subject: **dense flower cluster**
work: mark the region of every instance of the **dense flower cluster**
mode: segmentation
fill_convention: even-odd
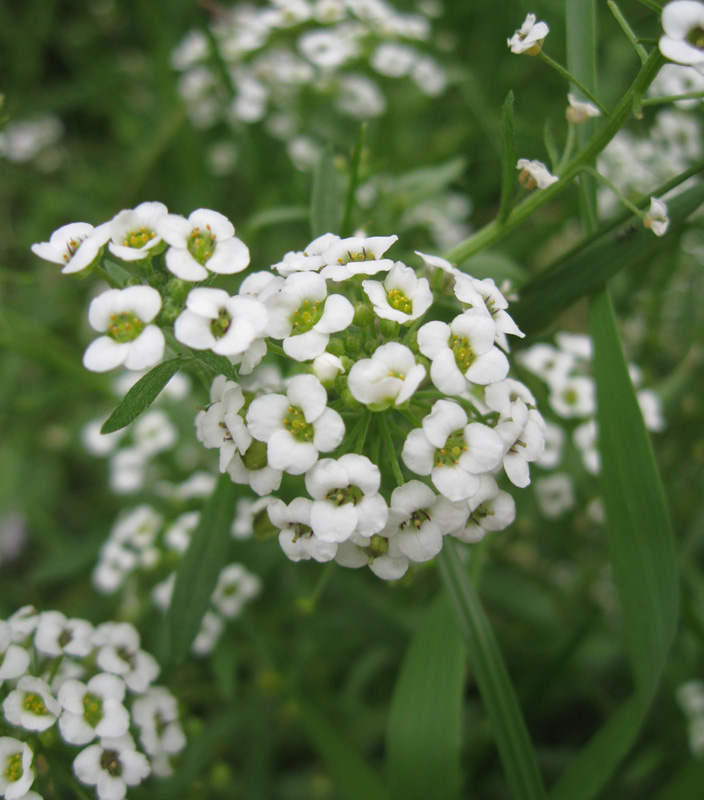
[[[122,800],[128,787],[138,785],[151,774],[163,777],[172,774],[171,758],[186,746],[176,700],[166,688],[152,685],[160,670],[152,655],[141,649],[138,631],[128,623],[106,622],[95,627],[84,619],[68,619],[59,611],[38,612],[26,606],[0,625],[0,691],[4,734],[0,739],[0,795],[10,800],[41,800],[34,761],[40,736],[43,748],[52,744],[43,733],[54,728],[64,744],[81,750],[76,754],[66,747],[56,747],[56,759],[71,759],[66,765],[82,785],[94,787],[98,800]]]
[[[211,24],[211,37],[201,30],[191,31],[172,54],[172,66],[182,73],[178,86],[194,125],[206,129],[222,119],[236,129],[249,124],[263,122],[268,134],[286,142],[290,157],[299,169],[310,165],[319,146],[311,116],[311,98],[323,99],[328,116],[331,105],[340,116],[363,120],[382,116],[388,104],[382,86],[386,80],[410,79],[424,95],[437,96],[443,92],[447,81],[444,69],[426,52],[431,33],[430,21],[426,13],[401,13],[384,0],[278,0],[259,6],[238,4],[229,9],[221,8]],[[213,65],[212,42],[217,48],[217,57],[227,71],[227,82]]]

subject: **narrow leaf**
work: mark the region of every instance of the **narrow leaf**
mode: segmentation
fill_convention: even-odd
[[[313,177],[311,204],[311,228],[313,239],[327,232],[338,232],[341,228],[343,212],[342,195],[339,177],[335,164],[332,150],[329,146],[323,152],[316,166]]]
[[[190,350],[194,358],[201,362],[215,375],[222,374],[230,380],[235,381],[239,380],[237,371],[233,364],[225,357],[208,350],[196,351],[198,350]]]
[[[536,759],[514,689],[497,643],[476,591],[459,559],[454,542],[446,538],[441,552],[438,557],[441,576],[454,608],[455,613],[468,653],[471,666],[491,725],[513,800],[542,800],[546,797]]]
[[[462,696],[464,681],[465,657],[462,639],[446,596],[440,596],[431,607],[411,643],[394,690],[387,733],[387,743],[390,797],[394,800],[425,800],[429,797],[441,797],[446,800],[458,797],[460,790],[460,762]]]
[[[341,236],[346,237],[352,235],[352,215],[359,178],[359,173],[367,126],[366,122],[361,124],[356,141],[350,166],[350,174],[348,186],[346,194],[345,204],[341,229]]]
[[[221,569],[224,565],[230,543],[230,531],[238,489],[227,473],[220,476],[214,492],[202,510],[200,519],[178,569],[171,603],[167,616],[170,644],[169,650],[171,662],[178,662],[186,655],[199,630],[202,619],[207,609]]]
[[[180,357],[176,357],[157,365],[145,375],[129,390],[125,396],[102,426],[101,433],[111,433],[127,426],[147,409],[148,409],[168,382],[184,363]]]
[[[501,129],[502,155],[502,178],[500,206],[497,219],[502,222],[509,214],[513,198],[517,173],[516,166],[517,162],[513,115],[514,97],[513,92],[509,91],[502,108]]]
[[[299,700],[300,719],[313,745],[328,766],[334,781],[337,794],[351,800],[386,800],[387,796],[380,778],[337,731],[307,703]]]

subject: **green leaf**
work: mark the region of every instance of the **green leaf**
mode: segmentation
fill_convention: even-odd
[[[367,126],[367,122],[363,122],[360,127],[352,156],[350,167],[350,173],[341,228],[341,236],[346,237],[351,235],[353,230],[352,225],[352,212],[354,205],[359,178],[359,173]]]
[[[460,761],[462,695],[464,683],[465,659],[463,642],[446,597],[441,596],[431,606],[411,643],[394,690],[387,733],[387,744],[390,797],[394,800],[425,800],[429,797],[440,797],[447,800],[458,797],[460,790]]]
[[[386,800],[387,796],[380,778],[338,732],[306,702],[299,700],[300,719],[313,745],[328,766],[335,783],[336,793],[350,800]]]
[[[183,359],[176,357],[157,365],[145,375],[129,390],[125,396],[102,426],[101,433],[110,433],[124,428],[145,411],[151,405],[168,382],[183,364]]]
[[[200,519],[177,571],[172,600],[167,615],[170,661],[175,664],[186,655],[200,628],[201,621],[207,609],[220,572],[225,563],[231,539],[230,528],[234,514],[238,487],[226,472],[220,476],[214,492],[202,510]]]
[[[413,205],[445,189],[451,184],[459,179],[465,171],[467,164],[466,158],[457,157],[430,167],[420,168],[404,174],[395,180],[393,188],[395,193],[403,196],[403,202],[407,205]]]
[[[513,199],[517,173],[516,166],[517,162],[513,116],[514,96],[510,90],[502,107],[501,130],[502,154],[502,177],[500,205],[497,219],[502,222],[509,214]]]
[[[443,582],[452,602],[461,633],[468,651],[470,663],[489,719],[506,775],[513,800],[544,800],[546,796],[535,756],[516,695],[497,643],[476,591],[459,559],[455,543],[446,536],[438,561]]]
[[[231,381],[239,381],[238,373],[234,365],[225,357],[208,350],[199,351],[191,349],[194,358],[201,362],[215,375],[222,374]]]
[[[622,269],[655,252],[667,243],[667,236],[660,239],[644,227],[638,218],[632,216],[628,222],[616,232],[609,230],[561,259],[541,273],[523,287],[520,300],[512,305],[510,313],[520,328],[527,334],[535,333],[547,327],[553,319],[584,295],[596,290]],[[684,220],[704,203],[704,181],[667,201],[671,227]]]
[[[311,204],[311,231],[314,239],[328,232],[338,232],[341,228],[343,212],[342,195],[339,175],[335,163],[332,148],[327,147],[323,152],[316,166],[313,177]]]

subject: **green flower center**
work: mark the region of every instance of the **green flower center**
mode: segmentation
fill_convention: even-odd
[[[7,766],[4,774],[6,779],[11,783],[18,781],[23,776],[22,757],[22,753],[17,753],[10,756],[7,761]]]
[[[391,307],[406,314],[412,314],[413,306],[412,300],[402,294],[399,289],[392,289],[388,292],[387,301]]]
[[[346,504],[351,503],[356,506],[361,500],[363,496],[362,490],[358,487],[354,485],[348,485],[347,487],[343,487],[330,490],[325,497],[326,500],[333,501],[336,506],[340,506]]]
[[[453,352],[457,366],[464,375],[469,367],[475,359],[472,349],[467,338],[463,336],[452,335],[449,344]]]
[[[443,448],[435,450],[435,457],[434,462],[437,467],[448,466],[454,466],[458,464],[460,456],[468,450],[465,442],[463,430],[458,430],[451,434],[448,438]]]
[[[198,227],[194,228],[187,243],[187,248],[196,261],[203,265],[209,260],[213,253],[216,243],[216,235],[212,233],[209,226],[204,229]]]
[[[222,338],[228,330],[231,324],[232,318],[225,308],[221,308],[218,312],[218,317],[212,321],[210,327],[212,335],[217,339]]]
[[[24,705],[25,710],[29,711],[33,714],[39,716],[44,716],[49,713],[41,696],[34,693],[29,693],[25,695],[23,706]]]
[[[100,697],[88,692],[83,699],[83,703],[84,711],[83,716],[91,727],[95,728],[99,723],[103,717],[104,713],[102,705],[102,700]]]
[[[687,42],[691,44],[698,49],[704,49],[704,29],[698,26],[696,26],[689,31],[686,38]]]
[[[481,504],[471,513],[469,518],[476,524],[479,525],[481,520],[486,517],[495,515],[495,511],[488,509],[482,504]]]
[[[300,408],[293,406],[289,406],[287,416],[283,419],[283,423],[286,429],[291,433],[293,437],[299,441],[310,441],[314,433],[313,426],[305,421],[303,412]]]
[[[371,560],[386,555],[388,551],[388,540],[382,536],[376,534],[371,537],[369,545],[363,549],[365,553]]]
[[[292,323],[293,328],[292,335],[304,333],[311,330],[318,322],[322,316],[324,307],[324,302],[305,300],[301,306],[294,312]]]
[[[107,771],[112,777],[119,777],[122,772],[122,766],[119,757],[119,753],[114,750],[104,750],[100,758],[100,764],[101,768]]]
[[[156,236],[155,232],[143,226],[138,229],[136,229],[129,232],[123,242],[124,246],[135,249],[141,249]]]
[[[116,341],[122,343],[128,342],[137,338],[144,329],[145,325],[136,314],[129,312],[122,312],[121,314],[110,314],[110,322],[108,326],[107,335]]]
[[[413,512],[412,513],[409,519],[402,522],[399,527],[403,531],[409,524],[419,530],[424,522],[430,520],[430,515],[426,509],[420,509]]]
[[[266,443],[254,440],[250,445],[242,459],[245,466],[248,470],[254,471],[262,469],[266,467],[268,463],[267,458],[267,447]]]
[[[570,406],[575,405],[578,399],[577,392],[573,389],[567,389],[562,392],[562,397],[565,402]]]

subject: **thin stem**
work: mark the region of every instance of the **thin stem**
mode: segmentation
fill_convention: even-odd
[[[364,416],[360,424],[361,425],[354,451],[356,455],[361,455],[363,449],[371,418],[372,413],[369,409],[365,409]]]
[[[620,10],[614,0],[608,0],[607,4],[613,15],[631,43],[636,51],[643,64],[647,59],[647,52],[643,46],[639,44],[637,36]]]
[[[704,92],[700,91],[694,91],[677,95],[673,95],[646,99],[642,100],[641,105],[645,106],[650,105],[664,104],[674,102],[681,100],[694,99],[699,99],[704,98]]]
[[[639,2],[655,12],[660,15],[662,11],[662,6],[653,0],[639,0]]]
[[[583,167],[583,171],[588,173],[605,186],[616,196],[623,205],[633,213],[641,218],[645,218],[645,213],[642,211],[622,194],[618,188],[607,178],[599,173],[595,168],[587,165]]]
[[[597,106],[605,117],[609,119],[609,112],[587,88],[573,75],[566,69],[542,51],[538,56],[547,64],[557,71],[563,77],[573,84],[593,103]]]
[[[360,127],[356,141],[352,157],[350,177],[345,204],[341,229],[341,236],[344,237],[350,236],[352,232],[352,227],[351,223],[356,191],[359,181],[359,171],[366,133],[367,123],[363,122]]]
[[[390,461],[393,474],[398,486],[403,486],[405,482],[403,476],[388,426],[388,423],[384,413],[378,415],[379,426],[388,456]]]
[[[570,123],[568,127],[568,135],[563,153],[555,169],[558,174],[561,171],[571,156],[575,141],[575,124]]]
[[[312,592],[308,596],[297,598],[296,603],[298,610],[305,614],[310,614],[314,612],[317,603],[334,570],[335,564],[331,560],[324,567]]]

